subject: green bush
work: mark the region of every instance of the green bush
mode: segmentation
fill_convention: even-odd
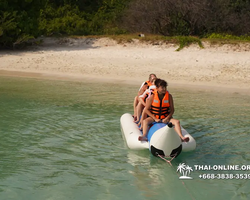
[[[226,34],[214,33],[212,34],[211,34],[208,36],[206,37],[209,39],[218,39],[229,40],[233,40],[246,41],[250,41],[250,36],[248,35],[237,36],[233,35]]]
[[[19,31],[17,28],[17,23],[15,17],[16,19],[16,12],[11,13],[13,14],[6,12],[1,12],[0,15],[0,48],[1,46],[5,47],[12,43],[13,39],[13,37],[15,38]]]
[[[0,27],[1,31],[0,38],[0,48],[12,48],[25,42],[31,38],[41,35],[38,29],[38,21],[37,23],[38,14],[37,10],[39,9],[40,4],[40,0],[28,0],[24,1],[18,0],[0,0],[0,7],[1,8],[0,15]]]
[[[204,48],[200,39],[195,37],[187,36],[177,36],[173,38],[175,39],[173,40],[177,40],[179,44],[179,48],[175,51],[179,51],[185,47],[190,45],[193,44],[198,44],[200,48]]]
[[[41,9],[40,13],[39,24],[39,28],[43,34],[47,35],[56,34],[65,34],[69,35],[76,34],[82,34],[87,31],[85,31],[87,23],[86,22],[81,16],[81,14],[78,8],[77,7],[73,7],[69,5],[66,5],[57,9],[52,7],[53,6],[48,5],[45,9]]]

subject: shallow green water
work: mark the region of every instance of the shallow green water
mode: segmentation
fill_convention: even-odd
[[[64,81],[56,81],[0,77],[0,199],[48,200],[87,199],[157,199],[250,199],[250,180],[208,180],[199,178],[200,171],[191,172],[192,180],[179,180],[180,173],[175,172],[179,163],[185,163],[190,166],[199,165],[250,165],[249,142],[250,97],[236,94],[223,94],[169,89],[175,99],[175,117],[181,120],[182,125],[195,139],[197,143],[197,149],[193,152],[183,153],[172,162],[172,167],[162,160],[150,155],[149,151],[134,151],[127,149],[120,131],[119,117],[126,112],[132,112],[132,100],[138,89],[136,86],[101,83],[102,84]],[[229,171],[222,171],[218,173],[246,173],[250,174],[250,170],[241,172]],[[213,170],[206,173],[215,173]]]

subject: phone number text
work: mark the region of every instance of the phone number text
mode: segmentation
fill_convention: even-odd
[[[199,177],[201,179],[250,179],[250,174],[200,174]]]

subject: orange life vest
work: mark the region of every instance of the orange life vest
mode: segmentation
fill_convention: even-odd
[[[152,101],[150,112],[151,111],[152,114],[158,119],[163,119],[167,117],[169,113],[170,108],[169,97],[169,93],[167,90],[162,100],[159,99],[158,93],[156,90],[154,93],[153,103]]]
[[[154,85],[149,81],[145,81],[148,85],[149,86]]]

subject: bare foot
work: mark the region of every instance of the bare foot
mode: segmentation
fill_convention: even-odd
[[[189,137],[186,137],[182,139],[182,142],[189,142]]]
[[[148,141],[148,139],[144,136],[139,136],[138,139],[140,141]]]

